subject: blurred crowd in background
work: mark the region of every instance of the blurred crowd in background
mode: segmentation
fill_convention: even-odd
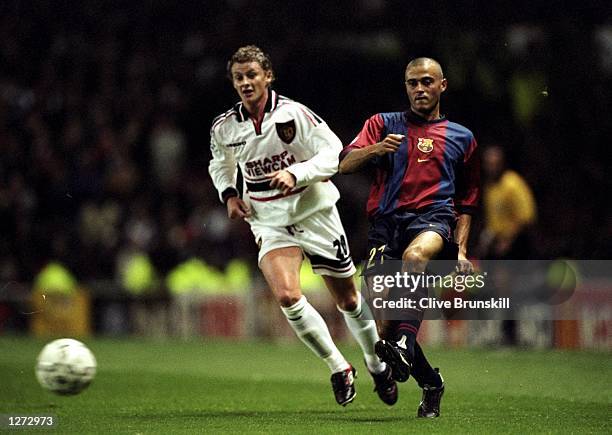
[[[538,219],[531,233],[533,258],[611,259],[612,231],[609,167],[612,106],[612,15],[603,7],[589,7],[588,0],[572,11],[550,8],[547,2],[519,2],[504,7],[492,2],[465,2],[462,7],[441,4],[421,9],[412,2],[375,0],[288,2],[245,0],[165,2],[157,1],[104,2],[88,1],[4,1],[0,7],[0,280],[29,282],[50,259],[63,263],[82,281],[116,277],[121,259],[133,252],[146,252],[160,275],[195,256],[221,269],[234,257],[254,263],[257,248],[245,223],[230,221],[207,174],[211,120],[238,100],[225,73],[226,61],[239,46],[256,43],[271,55],[277,78],[276,91],[304,103],[324,118],[346,145],[354,138],[366,118],[377,112],[401,110],[407,107],[402,75],[407,61],[416,56],[432,56],[442,63],[450,86],[441,103],[446,116],[471,128],[483,148],[497,144],[505,150],[509,166],[522,175],[535,193]],[[369,183],[365,175],[335,176],[342,195],[339,205],[355,259],[364,259],[366,237],[365,204]],[[478,224],[471,239],[478,240]]]

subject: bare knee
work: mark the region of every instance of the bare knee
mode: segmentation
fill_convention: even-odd
[[[402,260],[406,265],[409,272],[423,272],[427,263],[428,259],[425,255],[422,249],[418,247],[412,247],[414,248],[409,248],[403,253]]]
[[[283,288],[275,290],[275,295],[278,302],[281,306],[286,308],[291,306],[298,302],[301,299],[302,295],[301,291],[298,289]]]
[[[402,256],[403,261],[408,262],[412,262],[417,263],[426,260],[422,249],[418,247],[414,247],[412,248],[408,248],[403,254],[403,258]]]
[[[324,277],[326,284],[339,308],[344,311],[353,311],[357,308],[359,295],[357,291],[352,277],[344,278],[340,278],[325,276]]]
[[[357,294],[350,294],[352,295],[347,295],[337,301],[337,305],[341,310],[351,312],[357,309],[358,305],[358,299],[359,295]]]

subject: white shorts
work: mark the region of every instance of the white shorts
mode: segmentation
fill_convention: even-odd
[[[343,278],[352,276],[356,270],[351,257],[346,236],[337,209],[334,207],[322,210],[293,225],[285,227],[275,227],[255,224],[251,224],[251,228],[259,248],[258,262],[268,253],[275,249],[295,246],[300,247],[311,263],[313,271],[317,274]]]

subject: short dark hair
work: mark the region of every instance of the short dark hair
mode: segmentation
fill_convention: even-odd
[[[432,58],[426,57],[419,57],[411,60],[407,65],[405,71],[405,73],[410,69],[414,67],[423,65],[428,63],[432,63],[433,64],[438,68],[441,75],[441,78],[444,78],[444,76],[442,68],[440,63],[436,60]]]
[[[231,72],[231,68],[235,62],[236,63],[258,62],[264,71],[270,71],[272,74],[272,81],[276,78],[272,67],[272,63],[268,54],[263,52],[260,48],[254,45],[245,45],[247,46],[240,47],[231,57],[227,64],[227,74],[229,79],[232,80]]]

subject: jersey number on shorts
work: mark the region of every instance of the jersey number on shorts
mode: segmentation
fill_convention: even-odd
[[[339,260],[343,260],[347,257],[348,253],[348,249],[345,236],[343,234],[338,241],[338,239],[334,240],[333,245],[335,248],[336,246],[337,251],[336,255]]]
[[[375,258],[378,251],[379,253],[380,251],[380,263],[383,264],[384,262],[383,252],[384,253],[386,246],[386,245],[381,245],[381,246],[377,248],[371,248],[368,262],[365,268],[369,268],[373,266],[376,262]]]

